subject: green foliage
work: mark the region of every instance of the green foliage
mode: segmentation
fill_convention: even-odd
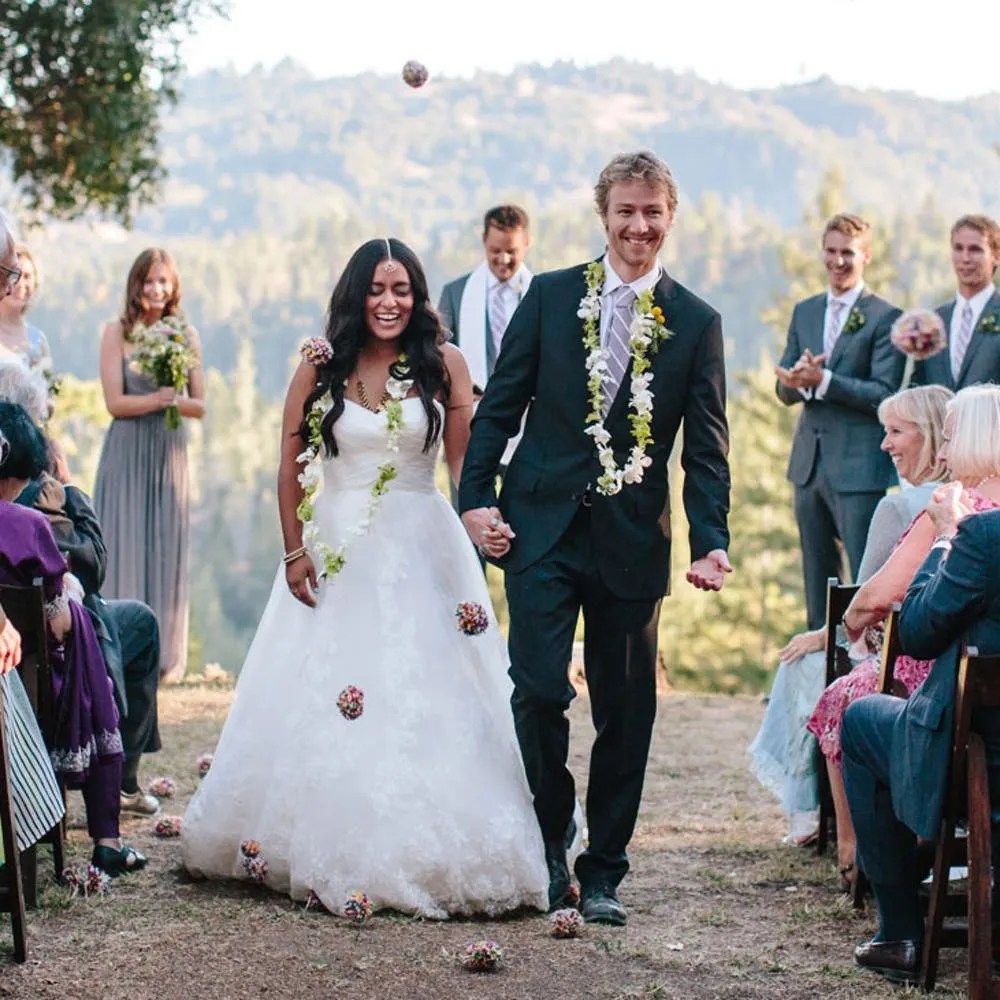
[[[693,589],[684,579],[689,563],[680,495],[682,475],[672,475],[675,548],[671,595],[662,604],[659,647],[671,682],[688,689],[735,692],[761,689],[776,664],[776,652],[802,625],[802,580],[797,529],[792,509],[792,491],[784,475],[796,414],[776,400],[772,361],[763,355],[756,369],[740,374],[729,404],[731,439],[732,508],[729,522],[732,541],[730,557],[734,569],[720,593],[706,593]]]
[[[176,100],[175,84],[181,68],[178,55],[179,34],[202,11],[220,7],[209,0],[6,0],[0,20],[0,147],[9,150],[12,171],[32,207],[59,216],[73,218],[92,206],[111,211],[127,222],[136,206],[151,203],[163,176],[158,147],[161,105]]]

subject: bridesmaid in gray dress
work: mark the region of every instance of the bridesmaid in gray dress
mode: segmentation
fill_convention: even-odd
[[[107,409],[114,418],[105,438],[96,478],[94,503],[108,548],[108,565],[104,593],[106,597],[139,599],[150,605],[159,619],[161,634],[161,676],[168,680],[182,677],[187,659],[188,604],[188,545],[189,525],[186,427],[171,431],[165,423],[165,408],[176,404],[182,417],[202,418],[205,411],[203,372],[200,363],[189,371],[187,389],[180,393],[169,387],[159,388],[148,377],[133,370],[128,361],[133,348],[128,336],[138,321],[148,326],[167,316],[180,316],[181,288],[176,266],[166,251],[152,247],[138,256],[128,275],[124,313],[104,328],[100,356],[101,383]],[[200,342],[196,330],[188,324],[187,335],[200,358]]]

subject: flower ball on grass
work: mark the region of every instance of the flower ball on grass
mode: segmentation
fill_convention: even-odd
[[[214,757],[211,753],[206,753],[199,756],[196,761],[196,768],[201,779],[208,773],[212,765]]]
[[[171,838],[180,837],[182,830],[182,818],[179,816],[163,816],[155,823],[153,831],[156,836],[162,838]]]
[[[175,793],[176,789],[176,785],[173,779],[169,777],[163,776],[152,779],[149,783],[148,788],[149,794],[158,798],[171,798]]]
[[[371,916],[373,911],[373,906],[367,895],[359,891],[355,891],[344,904],[343,915],[356,926],[363,926]]]
[[[502,963],[503,955],[502,950],[498,944],[494,941],[488,939],[479,941],[469,942],[462,957],[462,964],[468,971],[483,973],[497,971]]]
[[[560,939],[569,939],[578,937],[584,927],[584,920],[578,909],[566,908],[557,911],[552,914],[549,920],[550,933],[552,937]]]

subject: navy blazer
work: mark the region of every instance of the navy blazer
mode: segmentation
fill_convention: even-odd
[[[589,408],[582,321],[576,313],[586,292],[585,265],[535,276],[505,333],[497,363],[474,418],[460,484],[460,511],[497,504],[517,535],[507,556],[496,562],[509,572],[520,572],[541,558],[567,530],[588,485],[595,483],[602,472],[593,441],[585,432]],[[625,485],[615,497],[594,496],[591,516],[594,553],[600,575],[612,592],[625,599],[657,599],[667,591],[669,582],[670,530],[668,464],[674,440],[683,420],[683,500],[689,526],[692,561],[715,549],[728,549],[729,475],[723,339],[720,316],[714,309],[664,273],[654,289],[654,300],[663,310],[671,335],[652,356],[653,442],[646,451],[652,462],[640,484]],[[628,406],[631,380],[627,371],[605,422],[620,465],[632,445]],[[517,431],[530,401],[523,437],[506,472],[499,501],[496,492],[496,471],[506,443]]]
[[[957,382],[952,374],[949,348],[917,365],[915,381],[921,384],[935,384],[944,386],[954,391],[973,384],[986,383],[1000,384],[1000,292],[995,291],[983,309],[969,342]],[[940,306],[936,310],[943,322],[948,336],[955,305],[953,301]],[[991,329],[983,330],[984,320]]]
[[[777,383],[776,392],[784,404],[804,406],[796,427],[787,472],[788,479],[797,486],[807,485],[820,455],[834,489],[841,493],[881,493],[898,480],[890,456],[880,450],[883,431],[876,414],[881,401],[899,389],[906,358],[890,342],[890,329],[901,310],[865,289],[850,312],[859,311],[864,325],[850,333],[841,332],[826,363],[832,378],[823,400],[805,399],[799,391]],[[824,325],[827,297],[825,292],[798,303],[794,308],[780,365],[790,369],[808,348],[815,356],[823,352]]]
[[[917,658],[935,660],[929,675],[911,696],[896,721],[892,739],[891,780],[893,806],[897,817],[918,836],[929,840],[938,836],[945,793],[953,727],[958,666],[963,645],[975,645],[982,654],[1000,653],[1000,510],[970,515],[962,521],[946,558],[944,549],[933,549],[915,576],[907,592],[899,617],[899,633],[903,651]],[[976,719],[976,729],[987,729],[989,734],[1000,731],[1000,719],[994,711]]]

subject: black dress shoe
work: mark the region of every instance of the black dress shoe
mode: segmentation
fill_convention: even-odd
[[[904,983],[916,983],[919,977],[920,961],[920,950],[916,941],[904,940],[887,942],[871,940],[860,944],[855,948],[854,957],[858,965],[884,976],[889,981]]]
[[[596,884],[581,887],[580,911],[586,922],[623,926],[627,923],[627,911],[618,898],[614,887],[606,884]]]
[[[550,912],[572,905],[569,896],[571,880],[566,857],[566,849],[562,841],[546,842],[545,849],[545,854],[549,877],[548,903]]]

